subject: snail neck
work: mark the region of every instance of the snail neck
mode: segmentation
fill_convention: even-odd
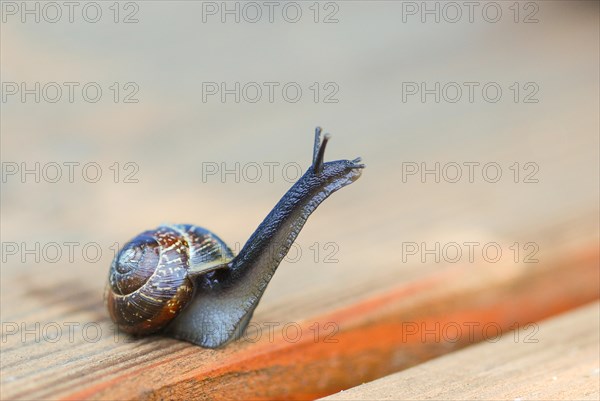
[[[309,216],[329,194],[327,186],[317,185],[307,172],[282,198],[255,231],[237,256],[224,268],[197,277],[197,294],[189,305],[175,318],[167,329],[170,335],[205,347],[214,348],[219,347],[241,336],[268,284],[278,266],[287,253]]]
[[[232,285],[236,282],[243,281],[245,286],[252,288],[252,293],[257,296],[257,301],[279,265],[288,252],[309,217],[316,208],[335,190],[335,186],[322,181],[310,168],[299,181],[295,183],[270,212],[248,240],[238,255],[230,264]]]
[[[315,134],[315,145],[313,151],[313,164],[303,176],[285,194],[251,236],[238,255],[224,267],[196,277],[196,294],[191,302],[170,324],[166,329],[172,336],[186,340],[202,346],[212,348],[219,347],[240,336],[250,320],[253,312],[273,275],[294,242],[310,215],[329,195],[343,187],[350,184],[360,177],[362,166],[359,158],[352,160],[341,160],[324,163],[323,156],[328,137],[326,134],[321,144],[320,137],[321,131],[318,127]]]
[[[246,300],[247,313],[251,313],[260,299],[274,273],[289,250],[312,212],[328,197],[334,192],[350,184],[359,178],[364,165],[359,164],[360,158],[353,160],[341,160],[324,163],[323,156],[328,135],[320,145],[320,130],[316,131],[313,164],[299,180],[292,186],[271,211],[251,236],[239,253],[229,264],[229,278],[225,284],[225,288],[235,288],[236,297],[243,293]]]

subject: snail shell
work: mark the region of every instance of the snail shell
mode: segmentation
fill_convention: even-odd
[[[207,273],[229,263],[233,257],[232,251],[218,236],[203,228],[191,225],[163,225],[154,230],[145,231],[126,244],[120,251],[111,266],[105,294],[106,303],[112,320],[125,332],[138,335],[154,333],[164,328],[193,298],[196,287],[194,277],[200,273]]]

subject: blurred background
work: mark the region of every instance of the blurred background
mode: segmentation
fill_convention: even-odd
[[[152,1],[77,3],[70,22],[69,7],[35,2],[2,2],[1,54],[2,264],[2,320],[66,319],[63,314],[47,315],[38,308],[43,297],[56,297],[65,282],[71,286],[62,296],[86,296],[81,310],[73,310],[71,320],[108,319],[102,304],[102,292],[116,245],[164,222],[197,224],[212,230],[237,250],[311,161],[313,133],[317,125],[333,135],[326,154],[326,160],[362,158],[367,166],[360,181],[334,195],[315,212],[297,240],[297,246],[276,273],[255,316],[257,321],[284,316],[290,320],[381,291],[452,264],[490,265],[480,251],[486,243],[498,244],[502,254],[495,261],[498,273],[529,268],[527,262],[544,263],[569,249],[598,241],[599,197],[598,2],[476,2],[472,8],[463,3],[360,1],[278,3],[272,9],[261,2]],[[437,246],[460,243],[463,258],[424,252]],[[465,242],[478,242],[473,262],[468,258]],[[65,243],[76,243],[72,259]]]

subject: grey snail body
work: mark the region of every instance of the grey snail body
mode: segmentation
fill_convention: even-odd
[[[364,166],[359,159],[323,162],[328,135],[321,141],[321,128],[316,129],[312,165],[306,172],[287,192],[258,227],[236,257],[229,248],[218,236],[203,228],[187,224],[162,226],[138,235],[120,250],[111,266],[105,297],[110,316],[120,329],[131,334],[142,335],[158,332],[208,348],[218,348],[241,336],[270,280],[312,212],[331,194],[358,179]]]

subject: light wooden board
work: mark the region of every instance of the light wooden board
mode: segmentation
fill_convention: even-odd
[[[600,396],[600,304],[595,302],[578,309],[544,321],[526,331],[516,332],[495,342],[486,342],[430,361],[398,373],[356,387],[325,398],[323,400],[485,400],[598,400]]]
[[[272,304],[253,321],[263,332],[256,343],[257,330],[251,330],[247,340],[235,343],[222,350],[204,350],[186,343],[154,336],[137,340],[121,335],[116,338],[101,303],[88,298],[90,291],[73,281],[54,280],[54,287],[29,285],[24,302],[14,308],[13,317],[5,321],[2,363],[3,398],[134,399],[187,398],[201,396],[209,399],[316,398],[411,366],[496,334],[495,327],[510,337],[509,330],[596,299],[599,291],[597,246],[590,246],[571,250],[564,248],[550,262],[537,266],[498,265],[452,266],[423,275],[377,295],[364,296],[370,291],[357,289],[350,299],[347,292],[328,303],[316,302],[303,306]],[[73,340],[69,339],[66,330],[58,341],[45,340],[43,330],[47,327],[52,338],[55,324],[63,326],[70,322],[76,324]],[[478,325],[473,335],[464,329],[459,337],[449,340],[445,336],[457,325],[463,329],[474,322]],[[6,323],[25,321],[28,332],[21,329],[7,336]],[[285,338],[282,329],[288,323],[296,324],[304,334],[298,339],[293,328]],[[272,340],[265,330],[269,325],[276,325]],[[316,339],[311,329],[316,324],[322,329]],[[424,329],[408,335],[408,325]],[[67,292],[60,288],[64,283],[73,284]],[[95,327],[99,328],[103,335],[95,339]],[[289,317],[303,313],[305,318],[296,319]],[[40,322],[43,331],[35,328],[35,322]],[[492,332],[483,329],[493,325]]]

